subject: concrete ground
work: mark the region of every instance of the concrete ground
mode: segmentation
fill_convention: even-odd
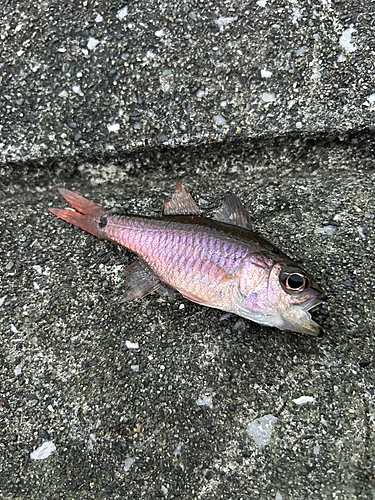
[[[9,2],[1,8],[0,196],[0,499],[187,499],[365,500],[375,498],[374,240],[374,48],[371,3],[299,2],[255,2],[167,3],[147,1],[132,4],[99,1],[32,4]],[[176,178],[191,192],[208,218],[214,214],[226,192],[236,192],[250,211],[255,230],[298,261],[318,279],[329,299],[313,313],[326,335],[319,339],[269,328],[176,297],[174,301],[156,294],[121,306],[118,302],[126,287],[123,270],[135,257],[127,250],[98,239],[52,216],[46,208],[67,206],[56,190],[64,186],[105,205],[143,214],[158,213],[166,195],[172,192]]]

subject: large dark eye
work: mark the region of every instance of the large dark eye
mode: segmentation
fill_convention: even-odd
[[[306,276],[302,272],[292,271],[288,272],[284,271],[281,277],[281,281],[284,286],[287,290],[298,292],[303,291],[308,285],[308,280]]]
[[[289,275],[286,280],[286,286],[291,289],[296,290],[298,290],[305,287],[306,279],[305,277],[299,274],[295,273]]]

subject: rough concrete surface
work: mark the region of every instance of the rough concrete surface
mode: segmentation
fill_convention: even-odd
[[[0,182],[0,499],[155,499],[365,500],[375,498],[374,242],[374,63],[371,2],[223,2],[87,2],[3,3],[1,21]],[[63,186],[102,204],[135,213],[158,213],[166,195],[173,189],[176,178],[193,194],[206,216],[212,216],[227,191],[237,192],[251,213],[255,230],[300,262],[318,279],[329,298],[313,315],[326,332],[322,339],[271,329],[177,297],[173,301],[155,294],[122,306],[118,302],[126,287],[123,270],[135,257],[127,250],[96,238],[50,215],[46,207],[66,207],[56,188]]]
[[[20,162],[42,158],[110,155],[115,156],[129,150],[162,144],[176,145],[210,143],[229,137],[249,138],[280,136],[303,131],[306,135],[338,134],[354,129],[372,127],[375,103],[374,74],[374,1],[341,2],[328,0],[278,1],[186,1],[168,2],[147,0],[130,3],[122,1],[50,1],[42,2],[3,1],[0,20],[1,44],[0,64],[1,84],[0,107],[3,118],[1,125],[0,160]]]

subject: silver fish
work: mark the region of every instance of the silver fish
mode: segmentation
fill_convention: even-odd
[[[74,209],[49,209],[52,213],[100,238],[116,242],[139,255],[139,260],[129,266],[126,271],[129,285],[127,294],[123,301],[127,301],[147,295],[153,291],[167,288],[177,290],[185,297],[200,304],[233,313],[261,324],[316,336],[322,334],[319,325],[312,320],[310,310],[318,305],[326,296],[310,275],[292,260],[270,243],[252,231],[249,214],[235,194],[227,195],[214,220],[202,217],[193,199],[177,181],[176,189],[171,199],[164,202],[163,215],[158,217],[125,215],[121,216],[66,189],[58,190]]]

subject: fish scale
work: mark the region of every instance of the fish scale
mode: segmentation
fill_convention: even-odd
[[[118,243],[137,254],[141,258],[126,268],[128,287],[124,302],[145,296],[155,290],[165,291],[165,285],[178,291],[187,298],[201,304],[237,314],[261,324],[313,335],[320,335],[320,327],[312,319],[308,311],[320,303],[326,296],[310,275],[291,259],[262,237],[252,232],[250,216],[237,196],[233,194],[227,195],[214,220],[201,217],[199,208],[189,194],[176,181],[176,189],[171,199],[164,202],[163,215],[158,217],[140,216],[119,216],[92,201],[65,189],[60,189],[61,193],[74,209],[49,209],[53,214],[101,238]]]
[[[244,258],[246,251],[238,245],[204,234],[182,229],[176,227],[172,228],[153,220],[148,221],[132,219],[125,217],[121,219],[108,217],[107,225],[103,230],[104,235],[109,236],[113,240],[138,254],[167,285],[197,297],[204,293],[210,302],[216,300],[222,306],[229,307],[232,300],[224,295],[231,284],[229,282],[224,289],[223,280],[227,279],[237,271],[242,261],[232,258],[237,254]],[[218,266],[222,272],[217,272]],[[126,226],[126,231],[122,230]]]

